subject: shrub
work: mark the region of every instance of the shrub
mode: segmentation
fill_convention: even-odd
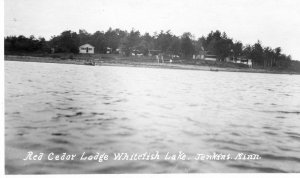
[[[69,57],[69,59],[74,59],[74,58],[73,54],[70,54]]]

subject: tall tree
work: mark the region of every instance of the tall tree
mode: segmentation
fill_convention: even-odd
[[[80,40],[78,35],[76,32],[68,31],[64,31],[58,36],[52,37],[52,39],[50,41],[51,46],[54,47],[57,52],[65,52],[78,53],[78,47],[80,43]]]
[[[138,31],[134,31],[134,29],[132,29],[129,34],[122,38],[120,43],[121,43],[120,45],[123,52],[128,56],[132,51],[133,50],[137,48],[139,43],[140,43],[140,32]]]
[[[78,37],[81,45],[82,44],[91,43],[91,34],[89,34],[86,30],[82,29],[80,29],[79,32]]]
[[[193,55],[194,51],[194,47],[191,39],[192,35],[188,32],[187,32],[183,34],[181,38],[181,48],[182,52],[185,57],[191,57]]]
[[[263,65],[264,61],[263,59],[264,55],[262,46],[259,40],[258,42],[254,44],[252,48],[251,57],[255,63],[260,64],[258,65]]]
[[[170,30],[168,30],[165,34],[164,31],[161,31],[157,36],[155,42],[155,48],[160,50],[165,53],[170,53],[171,49],[171,46],[173,42],[173,36]]]
[[[233,49],[233,54],[234,60],[237,60],[237,58],[242,56],[243,54],[243,44],[240,42],[238,41],[233,44],[233,48],[232,51]]]

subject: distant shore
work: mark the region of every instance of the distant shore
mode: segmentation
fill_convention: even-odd
[[[96,61],[95,66],[115,66],[134,67],[157,68],[177,69],[190,70],[197,70],[208,71],[219,72],[217,71],[224,72],[239,72],[256,73],[260,73],[283,74],[297,74],[299,75],[300,73],[293,72],[287,71],[273,71],[264,69],[242,68],[225,67],[211,66],[204,65],[198,64],[187,64],[171,63],[167,62],[163,63],[149,62],[140,61],[122,60],[118,59],[120,60],[112,60]],[[21,56],[5,55],[5,61],[12,61],[33,62],[50,63],[69,64],[84,65],[88,65],[87,61],[86,60],[78,59],[63,59],[47,57],[39,57],[25,56]]]

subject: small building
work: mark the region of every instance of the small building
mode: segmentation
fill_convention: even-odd
[[[252,60],[250,59],[242,59],[241,58],[240,63],[248,65],[251,69],[252,67]]]
[[[126,55],[125,51],[121,48],[117,48],[116,51],[117,54],[120,54],[124,56]]]
[[[109,54],[113,53],[112,52],[112,48],[108,47],[106,49],[106,53]]]
[[[194,55],[193,53],[193,59],[198,60],[204,60],[206,55],[208,52],[209,51],[205,51],[203,47],[201,46],[202,47],[198,50],[197,51]]]
[[[239,57],[235,63],[238,63],[248,65],[249,68],[252,68],[252,59],[240,58]]]
[[[84,54],[94,54],[94,49],[95,47],[89,44],[83,44],[85,45],[81,45],[79,48],[79,53]]]
[[[142,52],[136,49],[134,49],[131,51],[131,55],[134,56],[141,56],[144,54]]]
[[[193,59],[198,60],[204,60],[213,61],[217,61],[217,56],[213,53],[209,51],[205,51],[203,47],[201,47],[200,51],[199,49],[197,53],[193,55]]]
[[[217,61],[217,56],[212,54],[209,54],[205,55],[205,56],[204,60],[215,61]]]
[[[193,55],[193,59],[198,60],[204,60],[207,52],[203,50],[204,51],[199,51],[198,53]]]

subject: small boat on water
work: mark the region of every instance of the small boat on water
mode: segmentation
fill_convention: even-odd
[[[216,69],[210,68],[210,71],[218,72],[220,70]]]
[[[84,65],[90,65],[95,66],[95,63],[89,62],[84,62]]]
[[[84,62],[84,65],[90,65],[95,66],[95,61],[93,60],[88,60]]]

